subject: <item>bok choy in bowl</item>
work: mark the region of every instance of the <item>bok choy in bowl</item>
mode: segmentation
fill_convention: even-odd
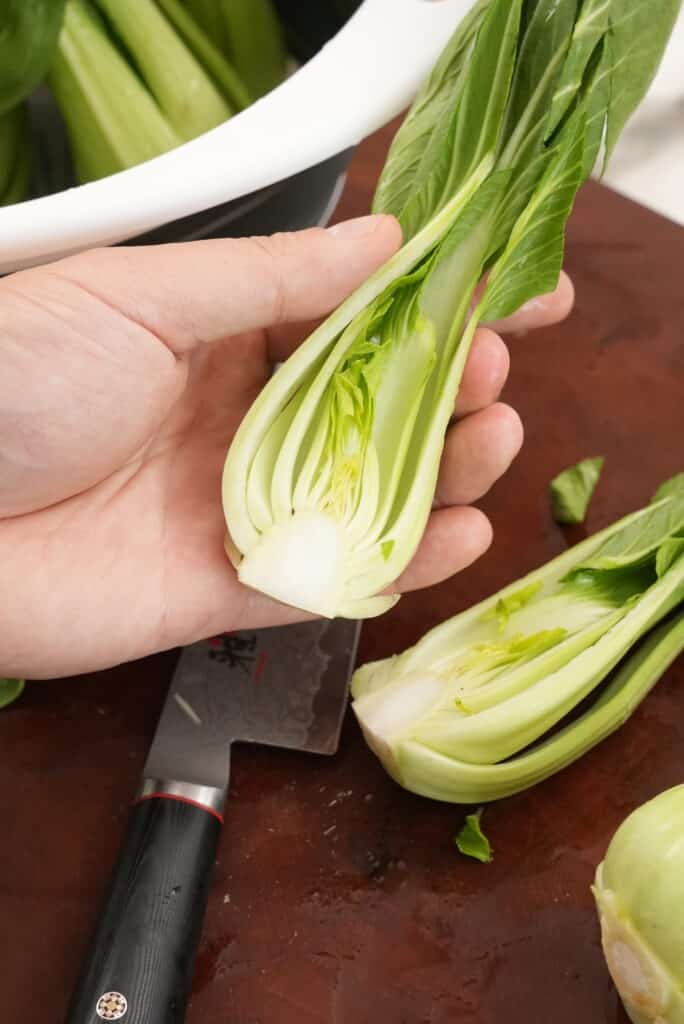
[[[333,0],[323,5],[313,0],[69,0],[9,0],[0,8],[0,66],[8,55],[6,24],[35,27],[35,11],[66,11],[61,33],[46,62],[41,61],[65,115],[80,184],[71,188],[60,117],[45,88],[31,95],[31,118],[41,129],[34,131],[34,181],[30,199],[21,204],[6,192],[7,206],[0,206],[0,274],[88,248],[141,236],[214,209],[211,219],[230,203],[254,209],[293,179],[294,201],[302,207],[311,187],[306,173],[346,156],[359,141],[405,108],[471,0],[442,0],[438,5],[417,0]],[[285,230],[317,222],[318,216],[272,217],[255,230]],[[291,62],[285,79],[282,35]],[[38,40],[37,34],[22,32],[24,43]],[[338,166],[332,168],[331,192],[339,174]],[[199,236],[181,225],[182,237]]]
[[[254,403],[234,439],[225,464],[223,497],[228,533],[227,550],[243,583],[286,603],[323,616],[366,617],[381,614],[399,598],[390,589],[415,553],[430,511],[444,439],[473,335],[481,322],[506,316],[527,300],[555,287],[562,262],[565,224],[577,191],[599,159],[608,159],[622,129],[654,75],[680,6],[679,0],[549,0],[479,0],[453,35],[396,135],[375,195],[374,210],[397,215],[404,231],[404,247],[326,320],[276,374]],[[484,290],[475,291],[486,274]]]

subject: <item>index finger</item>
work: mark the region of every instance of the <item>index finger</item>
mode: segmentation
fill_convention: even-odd
[[[574,289],[571,279],[563,270],[559,278],[558,284],[553,292],[533,298],[527,302],[518,310],[508,317],[488,324],[493,330],[502,333],[514,333],[537,329],[560,322],[570,314],[574,304]]]
[[[144,247],[112,248],[91,251],[51,264],[49,273],[72,281],[157,336],[178,356],[200,345],[276,324],[317,318],[332,310],[398,249],[401,239],[400,227],[392,216],[374,215],[345,222],[327,230],[319,228],[258,238],[217,239]]]

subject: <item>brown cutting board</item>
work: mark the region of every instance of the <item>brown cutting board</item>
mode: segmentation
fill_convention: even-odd
[[[625,1021],[603,964],[589,884],[616,824],[637,804],[684,778],[684,664],[678,663],[625,727],[582,761],[531,792],[490,807],[485,822],[497,855],[488,867],[462,859],[451,844],[464,811],[417,798],[395,787],[366,748],[349,716],[339,755],[330,760],[249,748],[236,751],[230,804],[195,980],[188,1024],[617,1024]],[[604,454],[608,461],[586,525],[591,532],[648,500],[660,480],[684,467],[684,230],[593,184],[579,198],[570,229],[567,264],[577,287],[577,310],[564,325],[509,341],[514,362],[505,398],[521,412],[527,441],[515,466],[482,504],[495,525],[495,545],[477,565],[450,582],[402,600],[391,613],[364,628],[360,659],[384,657],[418,638],[427,628],[557,554],[572,540],[551,522],[546,499],[548,482],[560,469],[584,456]],[[60,1022],[115,854],[169,676],[171,658],[162,656],[87,678],[30,686],[22,702],[0,714],[0,988],[4,1021],[13,1024]],[[388,129],[363,144],[354,160],[339,216],[366,213],[390,136]]]

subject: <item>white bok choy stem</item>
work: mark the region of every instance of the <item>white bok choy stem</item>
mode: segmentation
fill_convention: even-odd
[[[679,7],[679,0],[654,0],[646,11],[642,0],[480,0],[456,31],[396,136],[377,189],[373,210],[397,215],[404,231],[405,247],[328,318],[276,374],[256,400],[237,433],[227,457],[223,479],[223,502],[229,537],[226,547],[242,582],[281,601],[323,616],[365,617],[382,613],[399,598],[386,593],[414,555],[430,512],[444,439],[472,339],[479,322],[506,316],[532,296],[553,290],[562,264],[565,224],[578,188],[593,167],[603,142],[607,155],[625,121],[643,95],[657,67]],[[486,271],[489,283],[473,312],[475,288]]]

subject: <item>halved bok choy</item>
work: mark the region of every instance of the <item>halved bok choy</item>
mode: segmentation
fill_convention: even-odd
[[[503,797],[532,786],[572,762],[625,722],[684,646],[684,476],[660,490],[652,503],[575,546],[541,568],[427,633],[415,646],[395,657],[364,665],[354,675],[352,683],[353,708],[367,740],[395,781],[416,793],[448,802],[479,803]],[[578,717],[571,716],[585,699],[589,702]]]
[[[444,440],[473,336],[480,322],[507,316],[532,296],[554,290],[562,264],[564,227],[578,189],[592,169],[602,148],[607,158],[623,126],[653,77],[680,6],[677,0],[479,0],[451,39],[395,138],[375,195],[374,211],[397,215],[404,231],[404,247],[328,318],[277,372],[249,410],[228,452],[223,479],[223,502],[228,531],[227,550],[243,583],[286,603],[323,616],[369,617],[384,612],[399,598],[387,592],[415,554],[430,512]],[[488,284],[476,299],[476,289],[486,272]]]

